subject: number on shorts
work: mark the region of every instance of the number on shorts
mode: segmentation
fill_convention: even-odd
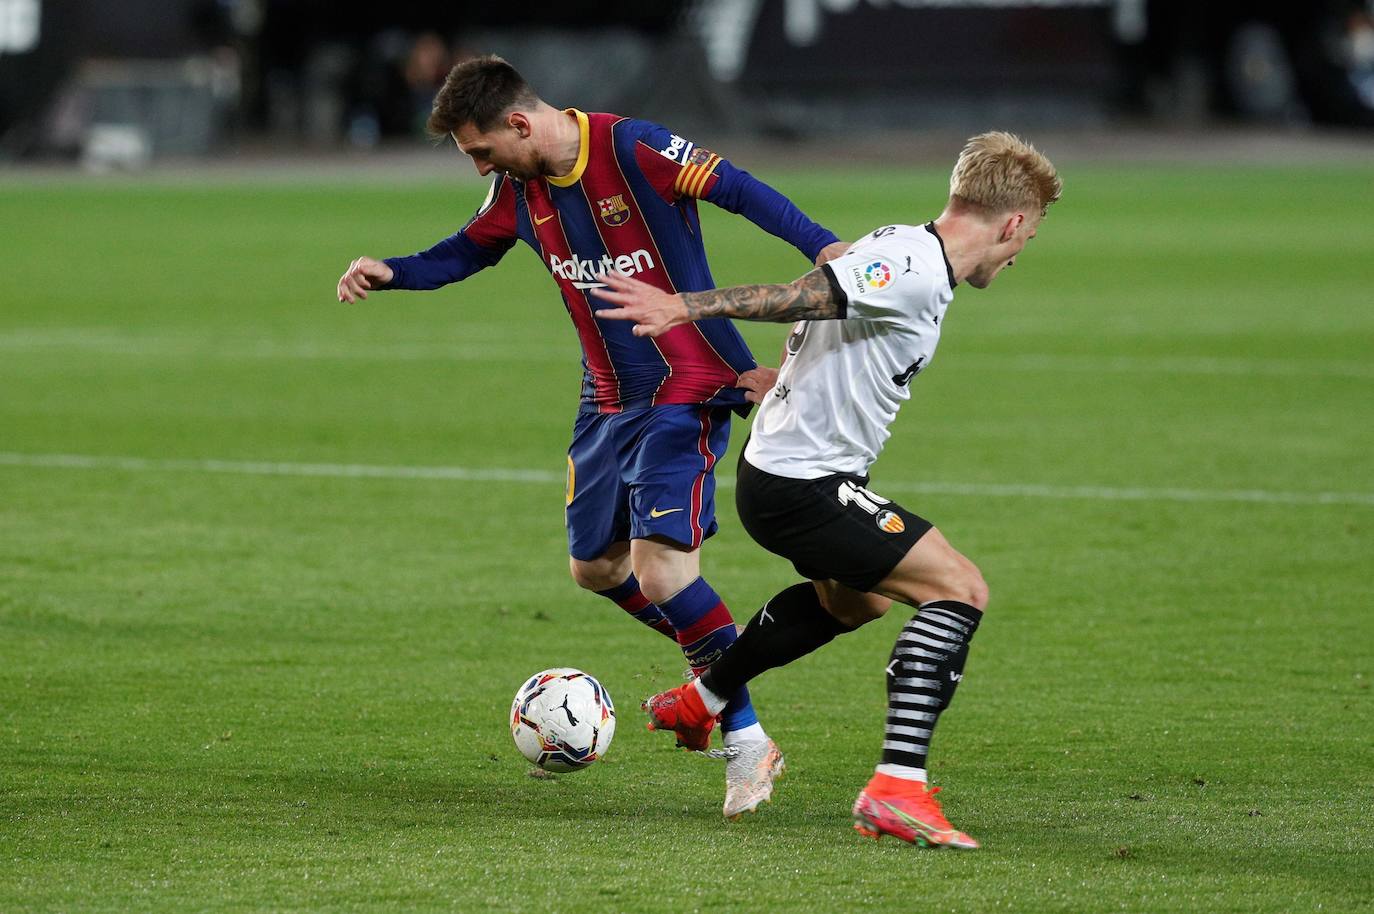
[[[881,497],[861,486],[846,481],[841,483],[837,491],[837,497],[842,506],[856,505],[871,515],[876,515],[883,505],[890,504],[890,500]]]

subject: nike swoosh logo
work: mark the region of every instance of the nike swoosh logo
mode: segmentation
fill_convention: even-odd
[[[682,508],[677,508],[662,510],[653,507],[649,513],[651,518],[659,518],[669,514],[685,510]]]
[[[537,216],[533,216],[533,220],[536,225],[541,225],[554,218],[554,215],[551,215],[541,218]]]
[[[880,804],[916,831],[929,838],[933,838],[947,833],[943,830],[936,828],[923,822],[890,803],[880,800]]]

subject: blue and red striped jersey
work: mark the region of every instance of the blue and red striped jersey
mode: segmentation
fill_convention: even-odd
[[[598,320],[595,312],[610,305],[591,294],[608,269],[630,274],[672,293],[713,289],[695,203],[700,198],[739,214],[798,248],[810,260],[837,237],[808,218],[790,200],[714,153],[647,121],[569,109],[581,127],[581,145],[575,168],[566,176],[523,181],[497,174],[483,205],[465,227],[421,254],[386,259],[395,274],[387,289],[431,289],[463,279],[499,261],[519,238],[537,253],[558,285],[582,345],[584,374],[581,410],[607,413],[662,404],[704,404],[747,408],[743,390],[736,387],[738,375],[756,365],[745,343],[729,319],[709,319],[677,327],[656,338],[634,336],[632,322]]]

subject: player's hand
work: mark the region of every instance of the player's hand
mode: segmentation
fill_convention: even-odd
[[[849,243],[841,241],[837,241],[826,246],[817,255],[814,266],[819,267],[829,261],[843,255],[849,249]]]
[[[598,310],[594,313],[597,318],[634,321],[633,334],[637,336],[660,336],[675,326],[689,322],[688,312],[681,296],[667,293],[649,284],[614,271],[609,271],[599,278],[606,287],[592,290],[593,295],[618,307]]]
[[[775,386],[779,373],[778,369],[765,366],[759,366],[738,375],[736,386],[745,390],[745,396],[748,401],[756,404],[760,403]]]
[[[354,303],[359,298],[366,300],[368,291],[380,288],[389,283],[395,272],[384,262],[368,257],[360,257],[353,261],[340,279],[337,286],[337,295],[340,302]]]

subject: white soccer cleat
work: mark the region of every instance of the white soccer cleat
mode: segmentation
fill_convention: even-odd
[[[774,782],[783,775],[785,768],[784,757],[772,739],[732,746],[726,767],[726,791],[723,812],[726,819],[736,820],[746,813],[756,812],[761,805],[771,801]]]

